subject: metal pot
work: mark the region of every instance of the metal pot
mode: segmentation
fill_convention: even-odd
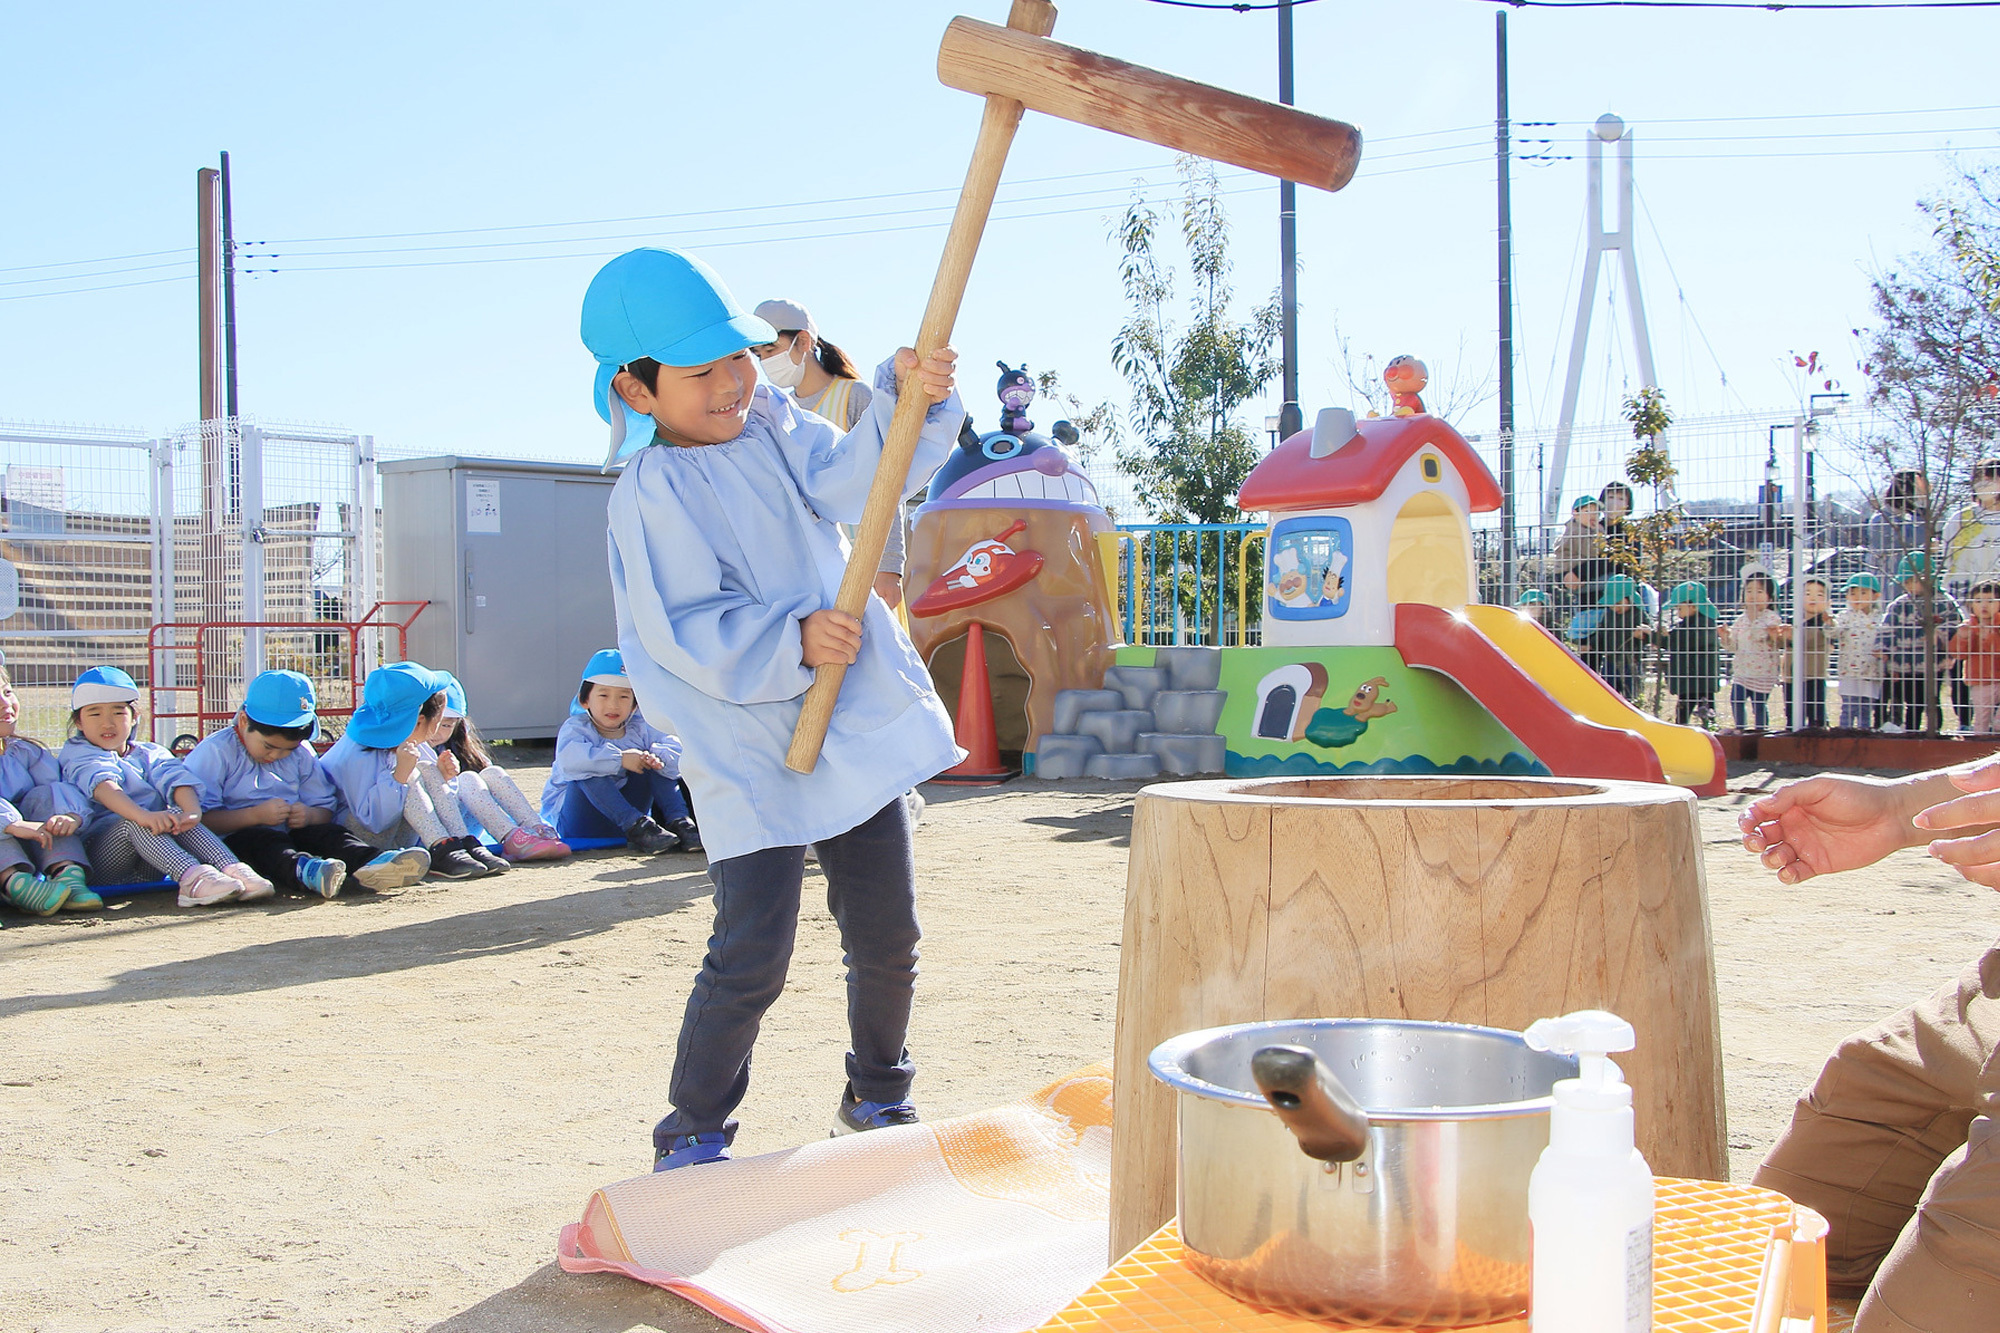
[[[1286,1313],[1362,1327],[1464,1326],[1523,1316],[1528,1308],[1531,1267],[1527,1180],[1549,1138],[1552,1084],[1577,1075],[1575,1059],[1531,1050],[1516,1032],[1457,1024],[1355,1019],[1319,1019],[1242,1024],[1184,1034],[1159,1045],[1149,1058],[1153,1074],[1179,1092],[1179,1226],[1187,1265],[1206,1280],[1242,1300]],[[1303,1048],[1290,1055],[1258,1055],[1280,1047]],[[1261,1093],[1254,1061],[1272,1095]]]

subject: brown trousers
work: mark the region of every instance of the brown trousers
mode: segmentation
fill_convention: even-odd
[[[1757,1170],[1755,1183],[1781,1192],[1825,1216],[1830,1226],[1827,1261],[1830,1293],[1863,1298],[1854,1333],[1989,1333],[2000,1328],[2000,943],[1951,983],[1909,1009],[1842,1042],[1796,1109],[1792,1124]]]

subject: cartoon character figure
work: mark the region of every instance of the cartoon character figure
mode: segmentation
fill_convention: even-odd
[[[1425,415],[1426,411],[1419,394],[1428,384],[1428,372],[1426,364],[1411,355],[1399,355],[1389,362],[1383,372],[1383,378],[1393,395],[1392,416]]]
[[[1341,709],[1320,708],[1313,716],[1304,733],[1304,740],[1323,748],[1337,748],[1352,744],[1364,734],[1372,720],[1398,712],[1398,706],[1381,695],[1388,685],[1385,677],[1375,677],[1361,685]]]
[[[1310,608],[1318,604],[1308,591],[1309,577],[1301,567],[1297,550],[1291,547],[1281,547],[1272,559],[1272,567],[1276,575],[1275,580],[1267,582],[1267,595],[1282,605],[1293,608]]]
[[[1033,422],[1025,416],[1026,409],[1036,396],[1036,388],[1024,365],[1019,368],[1009,368],[1004,361],[995,362],[1002,373],[995,390],[1002,405],[1000,430],[1015,435],[1025,434],[1033,428]]]
[[[1318,603],[1319,607],[1331,607],[1337,605],[1344,594],[1344,571],[1349,560],[1345,552],[1336,550],[1331,557],[1322,580],[1321,595]]]
[[[1008,545],[1006,539],[1026,529],[1026,521],[1018,520],[992,538],[983,539],[968,546],[957,562],[934,579],[922,595],[909,605],[911,614],[920,617],[934,616],[949,610],[985,602],[1024,585],[1040,571],[1044,562],[1041,553],[1032,550],[1016,552]]]

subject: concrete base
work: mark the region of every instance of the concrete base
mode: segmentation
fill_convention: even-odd
[[[1126,753],[1122,754],[1101,754],[1091,759],[1085,766],[1085,776],[1108,779],[1145,779],[1160,776],[1161,768],[1158,758],[1147,754]]]
[[[1720,735],[1718,739],[1727,760],[1775,764],[1796,764],[1828,769],[1870,769],[1900,771],[1919,771],[1987,758],[2000,752],[2000,737],[1935,737],[1848,731],[1794,733],[1745,733]]]
[[[1163,733],[1194,735],[1215,732],[1228,694],[1219,690],[1187,690],[1172,689],[1162,692],[1154,698],[1152,706],[1158,731]]]
[[[1165,688],[1175,691],[1211,691],[1218,688],[1222,666],[1221,650],[1213,647],[1185,646],[1170,646],[1156,649],[1155,666],[1166,669],[1170,680]]]
[[[1123,697],[1125,708],[1136,710],[1149,708],[1153,697],[1168,686],[1168,673],[1165,668],[1153,667],[1111,666],[1105,671],[1105,689],[1118,691]]]
[[[1123,709],[1112,711],[1095,711],[1084,714],[1078,721],[1079,737],[1092,737],[1101,743],[1104,750],[1111,753],[1131,753],[1135,751],[1137,739],[1142,733],[1153,731],[1156,726],[1153,712],[1141,709]]]
[[[1055,734],[1073,735],[1078,733],[1078,721],[1084,713],[1096,711],[1113,711],[1125,708],[1124,695],[1115,689],[1070,689],[1057,692],[1053,701],[1053,723]]]
[[[1085,776],[1087,762],[1103,754],[1102,743],[1096,737],[1071,735],[1043,735],[1037,742],[1034,775],[1038,779],[1053,780]]]
[[[1140,753],[1154,756],[1159,762],[1161,770],[1168,775],[1181,776],[1223,772],[1226,758],[1226,739],[1219,735],[1145,733],[1138,738],[1137,745]]]

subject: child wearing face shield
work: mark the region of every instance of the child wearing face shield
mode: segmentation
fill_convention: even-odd
[[[843,432],[853,429],[867,411],[874,393],[842,350],[821,337],[809,312],[799,303],[774,298],[758,304],[753,313],[777,330],[776,341],[752,347],[766,381],[789,394],[800,408],[826,419]],[[900,512],[890,531],[872,588],[892,610],[900,604],[906,559],[905,522]],[[847,526],[847,536],[854,538],[852,525]]]

